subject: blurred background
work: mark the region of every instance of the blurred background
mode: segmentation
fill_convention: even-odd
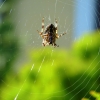
[[[53,0],[0,0],[0,100],[100,100],[100,41],[100,30],[99,32],[100,24],[100,0]],[[55,48],[51,46],[43,47],[42,44],[42,39],[37,32],[37,30],[41,30],[42,18],[45,17],[45,26],[51,23],[55,24],[55,17],[58,21],[58,34],[65,32],[67,34],[57,40],[59,47]]]

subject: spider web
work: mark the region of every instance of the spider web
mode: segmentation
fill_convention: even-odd
[[[20,47],[20,53],[18,54],[18,58],[15,63],[9,70],[14,70],[15,74],[12,78],[8,72],[8,75],[7,80],[1,80],[5,88],[0,90],[1,95],[0,96],[1,100],[11,100],[7,98],[8,95],[11,96],[12,100],[23,100],[23,97],[19,96],[24,92],[24,88],[29,81],[29,76],[33,73],[35,73],[35,78],[33,78],[32,88],[34,91],[35,92],[31,91],[27,92],[27,96],[31,96],[25,100],[32,100],[33,98],[30,98],[32,95],[37,96],[41,96],[42,94],[45,98],[40,98],[40,100],[66,100],[66,98],[69,100],[77,100],[78,95],[83,94],[81,98],[86,97],[91,98],[91,96],[89,96],[89,92],[93,89],[94,89],[94,91],[100,90],[100,86],[95,84],[100,81],[100,75],[97,74],[100,72],[99,64],[100,66],[99,55],[99,50],[96,52],[98,53],[93,56],[92,60],[88,60],[89,62],[84,61],[82,62],[80,61],[82,63],[86,63],[88,65],[82,64],[82,68],[79,62],[77,64],[78,67],[70,68],[71,70],[75,68],[79,68],[75,70],[79,71],[79,73],[78,74],[73,71],[71,72],[76,73],[72,76],[68,74],[70,70],[67,71],[67,66],[71,66],[77,63],[74,62],[75,61],[69,60],[70,63],[75,63],[70,65],[66,65],[66,67],[63,67],[65,62],[66,62],[65,58],[62,57],[62,55],[66,55],[67,56],[68,54],[64,54],[59,55],[60,51],[58,50],[64,50],[63,52],[70,50],[74,42],[78,41],[77,37],[74,34],[76,21],[74,17],[75,9],[77,2],[78,1],[72,0],[23,0],[19,0],[16,5],[14,3],[13,5],[9,12],[9,16],[13,13],[15,17],[12,19],[15,24],[15,28],[14,35],[15,37],[18,36],[20,44],[19,49]],[[55,18],[57,19],[58,23],[58,34],[60,34],[66,32],[66,35],[65,35],[57,40],[57,44],[59,44],[60,48],[47,47],[43,47],[41,46],[42,42],[42,38],[39,35],[36,30],[41,30],[42,19],[44,16],[45,26],[51,23],[55,24]],[[40,73],[45,73],[45,77],[41,77],[45,79],[40,79],[46,81],[45,78],[48,73],[53,73],[52,70],[57,64],[58,69],[60,62],[63,68],[61,69],[65,70],[66,80],[63,80],[58,77],[63,76],[62,70],[58,71],[54,82],[53,78],[48,77],[48,79],[53,80],[55,85],[55,82],[60,88],[61,89],[58,88],[51,93],[49,90],[49,86],[47,92],[38,92],[34,90],[37,88],[33,88],[33,87],[39,84],[37,78],[42,74]],[[94,42],[91,38],[91,42],[89,41],[88,41],[84,52],[86,52],[90,49],[89,46]],[[24,77],[20,82],[20,86],[17,86],[16,77],[19,77],[18,76],[22,77],[23,76]],[[8,89],[15,90],[16,93],[12,96],[12,94],[8,91],[6,91],[6,87]],[[96,17],[98,18],[97,14],[95,13],[99,13],[93,8],[92,7],[92,5],[88,4],[92,9]],[[84,11],[84,16],[87,21],[86,25],[88,26],[89,24],[89,20],[87,17],[85,12]],[[73,54],[71,54],[67,60],[72,58],[77,62],[78,57],[76,61]],[[1,8],[6,5],[6,1],[7,0],[3,1],[0,7]],[[82,39],[81,36],[79,42],[83,43],[84,41],[84,35]],[[38,57],[32,58],[35,54],[41,57]],[[44,87],[45,83],[38,86],[37,87],[39,88],[40,86]],[[26,70],[27,74],[24,76],[24,69]],[[86,9],[83,4],[82,9]],[[99,33],[99,29],[97,27],[97,33]],[[95,27],[97,24],[96,19],[95,21]],[[84,58],[85,58],[86,54],[83,54]],[[85,2],[82,0],[80,0],[80,2]],[[29,56],[29,55],[33,54],[32,57]],[[61,82],[64,81],[65,85]],[[98,3],[94,0],[92,0],[96,3]],[[93,14],[92,16],[91,14],[92,18],[94,18]],[[23,69],[23,72],[19,71]],[[87,88],[87,91],[85,91],[85,88]],[[57,60],[59,57],[60,61]],[[62,81],[59,81],[57,80],[60,79]],[[9,77],[11,77],[9,82]],[[36,53],[32,53],[32,51],[34,52]],[[48,66],[48,70],[46,70],[47,68]],[[60,83],[56,83],[56,81],[58,82]],[[47,73],[45,72],[48,71]],[[25,99],[25,94],[24,97]]]

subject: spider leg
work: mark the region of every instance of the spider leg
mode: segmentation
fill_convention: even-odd
[[[42,38],[43,38],[43,33],[42,33],[37,30],[37,31]]]
[[[63,35],[65,34],[58,35],[58,31],[57,28],[58,24],[56,19],[55,18],[55,23],[56,33],[56,37],[57,39]]]
[[[51,45],[54,47],[55,49],[55,47],[59,47],[60,46],[55,43]]]
[[[66,32],[59,35],[57,33],[56,36],[57,39],[61,37],[66,34]]]
[[[41,32],[43,35],[44,29],[44,18],[43,16],[42,23],[42,27]]]
[[[58,34],[57,26],[58,26],[57,20],[55,18],[55,22],[56,34]]]
[[[38,30],[37,30],[40,36],[43,38],[44,26],[44,18],[43,16],[42,23],[42,28],[40,33]]]
[[[57,47],[59,47],[59,44],[58,46],[55,42],[54,44],[54,48]]]
[[[46,46],[44,45],[46,44],[42,43],[43,46]]]
[[[58,24],[56,19],[55,18],[55,22],[56,34],[56,35],[57,40],[60,36],[61,37],[66,34],[67,33],[65,33],[58,35],[58,31],[57,28]]]

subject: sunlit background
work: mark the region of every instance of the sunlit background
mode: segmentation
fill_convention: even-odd
[[[100,25],[100,0],[0,0],[0,100],[100,100],[100,53],[100,29],[99,31]],[[56,18],[58,22],[58,34],[61,34],[65,32],[67,33],[55,42],[60,46],[55,48],[51,46],[42,47],[42,37],[38,34],[37,30],[41,31],[42,25],[42,19],[44,16],[44,22],[45,26],[51,23],[54,24]]]

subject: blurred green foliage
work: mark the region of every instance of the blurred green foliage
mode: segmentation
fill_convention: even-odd
[[[90,92],[92,90],[98,91],[99,93],[100,89],[100,53],[100,40],[100,35],[95,32],[94,33],[90,35],[86,35],[79,40],[78,40],[74,43],[71,51],[62,50],[57,48],[53,48],[47,47],[38,49],[31,51],[29,51],[29,56],[27,57],[31,59],[22,65],[21,65],[19,70],[15,71],[17,72],[10,73],[6,76],[6,80],[3,85],[2,87],[2,91],[1,95],[2,99],[0,100],[96,100],[94,99],[99,100],[98,97],[98,93],[94,92]],[[91,93],[92,96],[89,95],[89,92]]]
[[[90,91],[90,95],[94,97],[96,100],[100,100],[100,93],[94,91]],[[91,100],[87,98],[86,98],[82,98],[82,100]]]
[[[3,83],[3,82],[8,74],[9,73],[13,70],[10,70],[13,64],[15,59],[16,59],[16,55],[18,51],[18,38],[14,36],[14,24],[12,19],[13,19],[11,12],[12,7],[14,2],[16,1],[13,0],[2,0],[2,2],[0,2],[0,89],[1,87]]]

